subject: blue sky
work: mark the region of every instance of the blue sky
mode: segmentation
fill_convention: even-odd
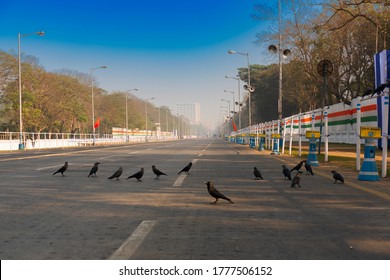
[[[232,99],[232,95],[225,93],[224,89],[237,91],[237,82],[232,79],[225,79],[225,75],[236,76],[238,67],[246,66],[246,57],[241,55],[230,55],[226,53],[230,49],[242,52],[249,52],[251,64],[262,64],[261,57],[266,51],[254,45],[255,35],[261,28],[261,23],[255,21],[250,17],[254,12],[253,6],[260,1],[244,0],[207,1],[203,0],[191,1],[167,0],[163,1],[107,0],[82,1],[0,0],[0,49],[6,51],[17,50],[17,33],[27,34],[42,30],[47,34],[43,37],[33,36],[22,38],[22,52],[38,57],[41,64],[48,72],[64,68],[89,73],[89,69],[105,65],[109,68],[94,71],[94,76],[100,87],[110,92],[135,88],[140,88],[135,94],[141,98],[155,97],[154,105],[174,107],[175,103],[193,103],[198,101],[201,105],[202,121],[209,126],[214,125],[220,118],[220,106],[227,104],[221,102],[221,98]]]

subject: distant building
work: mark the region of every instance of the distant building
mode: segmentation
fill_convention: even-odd
[[[176,108],[175,113],[178,115],[183,116],[189,120],[190,124],[200,124],[201,120],[200,111],[200,105],[199,103],[195,103],[193,104],[176,104]]]

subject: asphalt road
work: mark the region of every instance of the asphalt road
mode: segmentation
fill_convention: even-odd
[[[290,182],[283,179],[281,165],[286,162],[291,169],[299,160],[251,150],[247,147],[213,139],[204,139],[110,147],[41,151],[26,151],[0,155],[0,215],[1,219],[0,236],[0,259],[93,259],[166,259],[230,259],[264,259],[273,260],[296,259],[308,260],[319,259],[390,259],[390,203],[386,196],[381,197],[347,185],[333,184],[333,178],[320,167],[314,169],[315,176],[302,175],[302,188],[290,188]],[[215,200],[208,194],[204,182],[212,179],[217,189],[233,200],[234,205],[222,199],[216,204],[209,204]],[[141,183],[134,179],[125,179],[142,167],[146,168]],[[69,168],[65,175],[52,175],[65,161],[69,161]],[[101,162],[96,177],[86,177],[95,161]],[[153,164],[168,175],[156,180],[151,168]],[[178,171],[190,162],[194,163],[189,175],[177,175]],[[119,180],[107,180],[120,166],[124,171]],[[262,173],[265,180],[254,180],[253,171],[254,164]]]

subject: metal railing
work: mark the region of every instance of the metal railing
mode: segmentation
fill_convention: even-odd
[[[111,145],[131,143],[150,142],[172,140],[177,138],[173,136],[159,136],[153,135],[145,137],[145,136],[127,136],[120,137],[109,134],[100,135],[96,134],[59,133],[35,133],[25,132],[22,137],[22,144],[23,149],[47,149],[54,148],[77,147],[100,145]],[[20,141],[19,132],[0,132],[0,151],[14,151],[20,149]]]

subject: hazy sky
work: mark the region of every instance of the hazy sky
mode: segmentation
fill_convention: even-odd
[[[213,126],[220,118],[220,105],[226,106],[227,102],[221,102],[221,98],[232,100],[232,93],[225,93],[224,89],[237,91],[237,81],[225,78],[225,75],[233,76],[237,74],[237,68],[246,66],[246,56],[226,54],[229,48],[240,52],[249,52],[251,64],[264,63],[260,58],[265,51],[254,45],[255,35],[261,28],[261,24],[250,17],[254,12],[253,6],[260,1],[246,0],[196,0],[148,0],[96,0],[92,1],[74,0],[59,1],[27,0],[0,0],[0,49],[4,51],[17,50],[17,33],[27,34],[42,30],[47,34],[43,37],[33,36],[22,38],[21,47],[23,53],[36,56],[45,70],[52,71],[64,68],[89,73],[90,69],[104,65],[109,68],[93,71],[99,86],[109,92],[136,88],[140,90],[133,93],[141,98],[155,97],[154,104],[158,106],[168,106],[173,109],[176,103],[201,103],[202,122]]]

